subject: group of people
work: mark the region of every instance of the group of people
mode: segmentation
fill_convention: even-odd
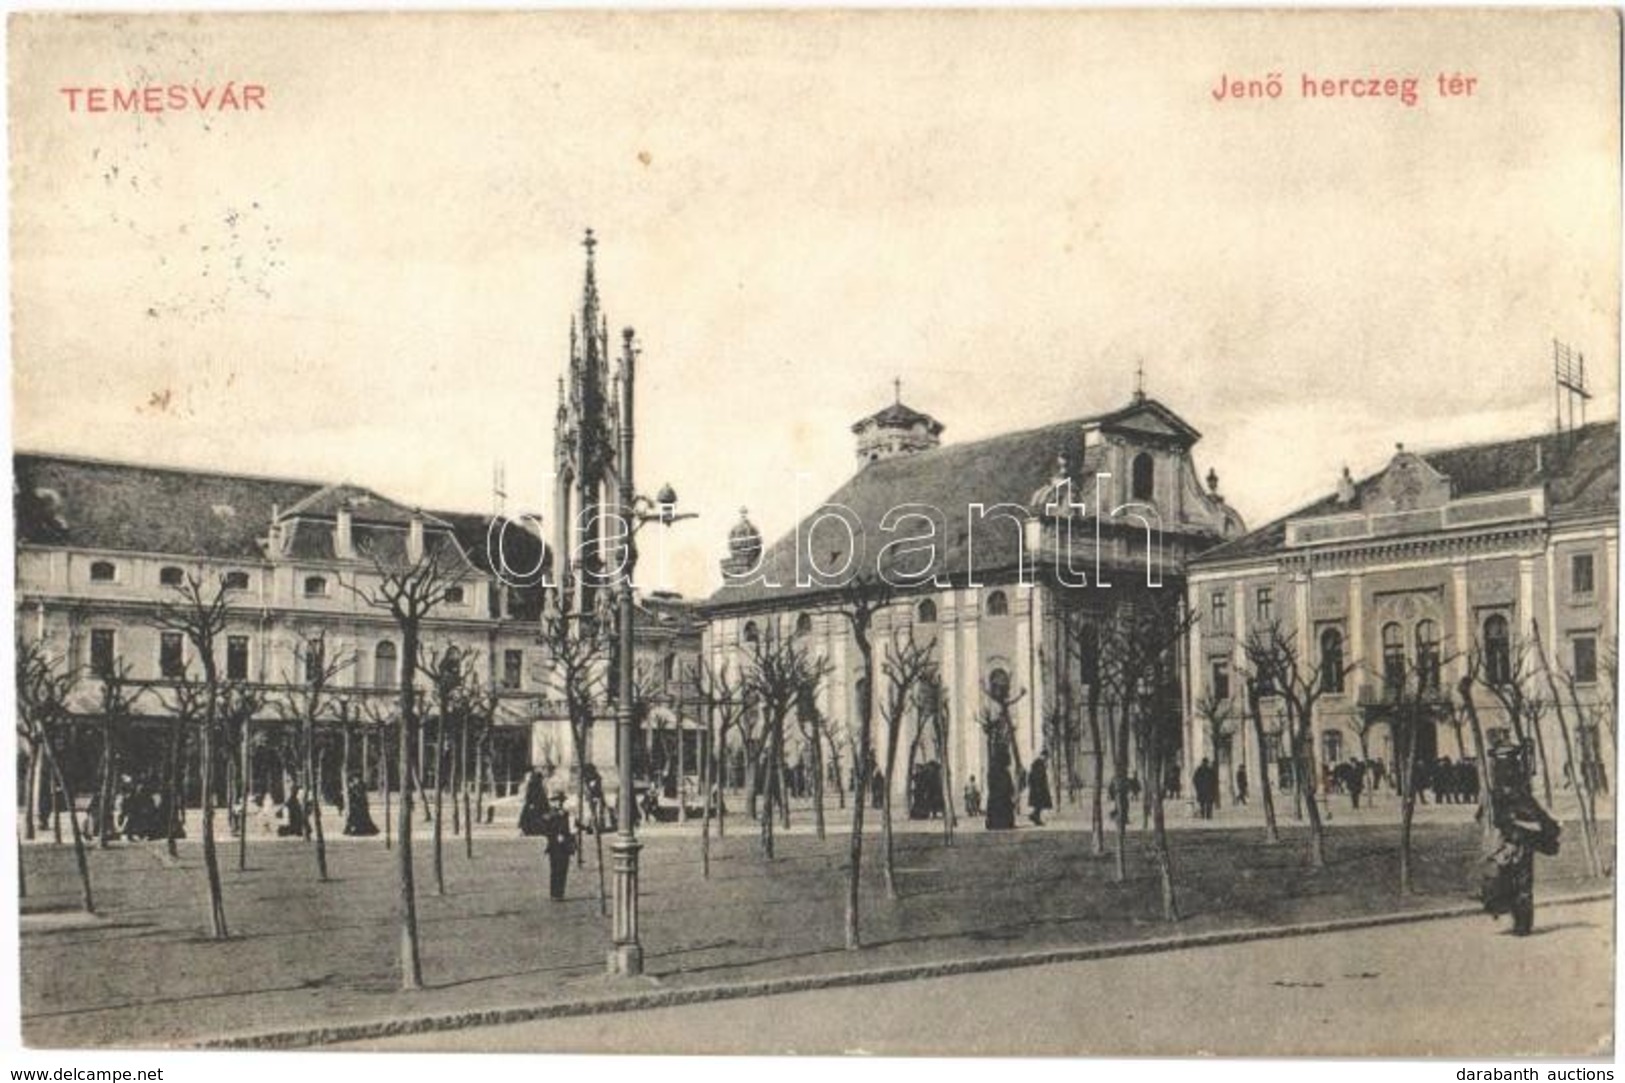
[[[119,837],[131,841],[148,841],[168,838],[168,798],[163,789],[148,779],[122,776],[115,787],[112,806],[113,813],[110,837]],[[89,837],[98,837],[103,821],[101,791],[92,793],[87,812],[85,832]],[[176,838],[184,838],[184,812],[177,812]]]
[[[946,812],[942,786],[942,768],[940,763],[933,760],[915,764],[910,774],[909,793],[909,818],[917,820],[936,819],[942,817]]]

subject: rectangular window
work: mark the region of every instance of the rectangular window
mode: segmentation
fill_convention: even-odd
[[[1594,556],[1590,553],[1579,553],[1571,556],[1571,589],[1573,594],[1579,596],[1589,596],[1595,592]]]
[[[1273,607],[1273,590],[1269,587],[1259,587],[1256,593],[1256,607],[1257,621],[1261,624],[1268,624],[1274,620]]]
[[[1342,760],[1342,733],[1338,730],[1328,730],[1322,733],[1323,755],[1323,762],[1331,764],[1339,764]]]
[[[183,677],[185,673],[184,642],[181,632],[161,632],[160,637],[160,673],[163,678],[174,679]]]
[[[1211,617],[1214,628],[1214,634],[1221,634],[1229,630],[1227,615],[1227,594],[1223,591],[1214,591],[1211,596]]]
[[[324,641],[320,638],[315,638],[307,641],[303,650],[305,677],[306,682],[313,685],[323,681],[325,664],[324,653]]]
[[[1226,660],[1213,660],[1211,664],[1211,690],[1215,697],[1221,700],[1229,700],[1231,696],[1230,671],[1230,663]]]
[[[115,664],[115,632],[110,629],[93,629],[90,634],[90,667],[94,676],[102,677],[112,674]]]
[[[1597,679],[1596,639],[1590,636],[1579,636],[1572,640],[1573,665],[1572,670],[1576,683],[1595,683]]]
[[[524,654],[522,650],[512,649],[505,651],[502,682],[503,689],[516,690],[522,687],[523,660]]]
[[[247,636],[233,635],[227,638],[226,669],[226,679],[240,681],[248,679],[249,661],[249,641]]]

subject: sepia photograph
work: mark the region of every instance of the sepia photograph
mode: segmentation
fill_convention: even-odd
[[[266,1075],[316,1070],[284,1051],[354,1051],[347,1073],[425,1053],[1091,1058],[1293,1058],[1495,1064],[1538,1058],[1611,1064],[1615,1053],[1621,257],[1621,17],[1610,9],[1004,10],[13,12],[7,20],[15,809],[7,1060],[62,1068],[202,1049]]]

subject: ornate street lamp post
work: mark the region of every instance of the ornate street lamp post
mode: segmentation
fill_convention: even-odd
[[[640,845],[633,829],[634,804],[633,757],[635,741],[633,631],[634,611],[633,574],[637,560],[635,534],[642,525],[655,520],[666,526],[695,515],[675,513],[677,496],[669,484],[663,487],[653,502],[636,495],[633,476],[635,345],[633,329],[623,329],[623,350],[620,373],[617,525],[623,532],[625,549],[619,569],[617,608],[617,686],[618,832],[611,846],[613,877],[612,946],[607,960],[610,975],[633,976],[643,973],[643,955],[638,930],[639,887],[638,874]]]

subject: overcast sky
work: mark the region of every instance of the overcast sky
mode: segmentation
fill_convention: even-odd
[[[546,505],[556,391],[580,287],[583,227],[598,231],[602,296],[613,327],[635,325],[644,343],[637,470],[649,491],[668,479],[700,518],[671,536],[664,585],[706,594],[740,505],[773,537],[853,471],[851,423],[902,393],[959,441],[1110,409],[1126,401],[1141,362],[1148,389],[1205,434],[1195,456],[1254,526],[1329,488],[1342,465],[1376,470],[1399,440],[1416,447],[1529,433],[1552,425],[1551,338],[1583,348],[1597,394],[1592,416],[1614,416],[1619,366],[1618,38],[1612,12],[1458,11],[1438,13],[931,14],[17,17],[11,34],[14,441],[19,447],[364,483],[407,503],[486,510],[494,461],[506,462],[511,508]],[[221,87],[230,79],[267,87],[263,112],[70,113],[60,87],[187,83]],[[1302,100],[1302,76],[1418,76],[1420,100]],[[1256,79],[1283,74],[1280,99],[1214,101],[1220,75]],[[1474,75],[1472,97],[1439,98],[1439,71]]]

